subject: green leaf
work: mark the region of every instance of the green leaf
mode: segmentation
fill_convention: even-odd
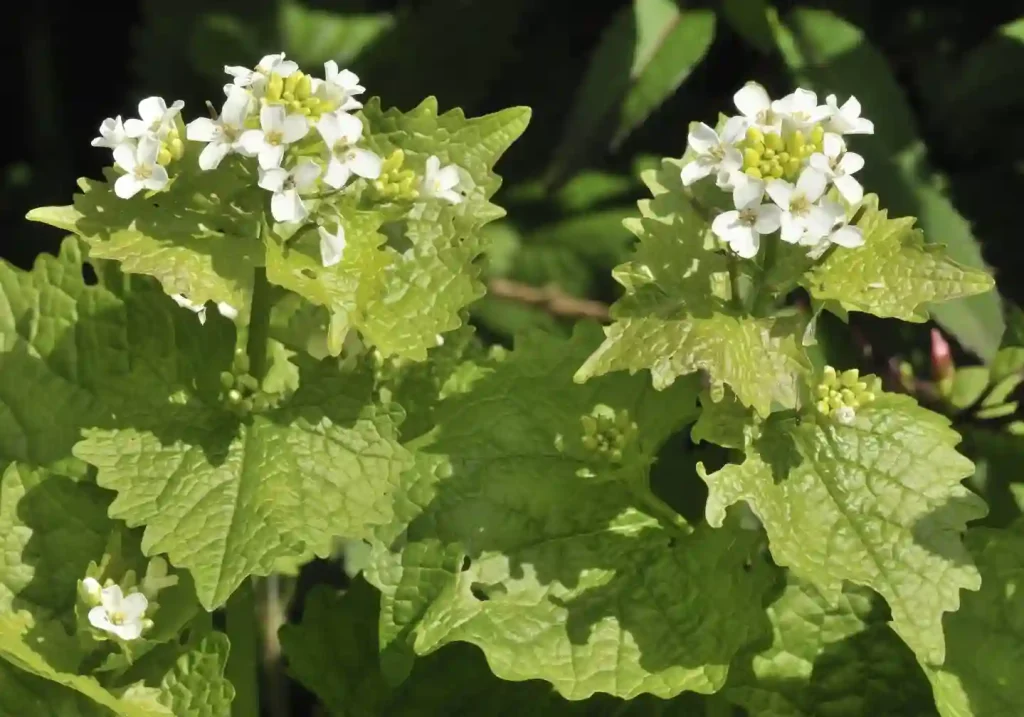
[[[847,586],[835,601],[826,598],[813,587],[790,574],[784,590],[767,609],[773,630],[771,645],[742,657],[724,689],[728,698],[746,709],[751,717],[810,717],[814,715],[853,717],[874,714],[901,715],[934,715],[929,685],[912,653],[887,626],[885,612],[869,589]]]
[[[98,467],[98,484],[118,492],[109,513],[133,526],[146,525],[142,548],[147,554],[166,553],[173,564],[191,570],[200,601],[209,610],[221,605],[249,574],[267,575],[279,559],[301,555],[310,550],[323,557],[330,553],[334,536],[368,537],[370,526],[387,522],[391,516],[390,494],[408,458],[395,441],[395,428],[388,410],[371,404],[372,378],[368,373],[342,373],[334,361],[300,363],[300,387],[296,393],[265,413],[255,413],[241,421],[223,405],[212,387],[227,363],[217,364],[213,339],[201,344],[196,335],[175,347],[181,361],[191,362],[190,370],[166,379],[154,397],[152,385],[135,392],[135,402],[117,429],[87,429],[84,439],[75,446],[75,455]],[[206,327],[218,322],[211,316]],[[201,331],[196,321],[192,333]]]
[[[639,202],[641,217],[626,221],[626,226],[640,239],[631,261],[616,268],[613,276],[625,287],[626,295],[613,306],[614,323],[605,329],[606,340],[578,371],[574,379],[581,381],[613,371],[650,369],[655,388],[664,388],[683,375],[705,370],[717,392],[727,383],[744,403],[766,416],[774,402],[786,407],[795,407],[802,375],[809,368],[791,318],[754,318],[740,313],[729,301],[729,288],[727,257],[714,250],[707,219],[683,190],[679,176],[680,161],[666,159],[659,170],[642,174],[655,198]]]
[[[984,394],[990,383],[990,370],[983,366],[970,366],[956,369],[954,376],[951,394],[949,400],[954,407],[961,410],[966,409],[975,404]]]
[[[691,438],[696,443],[707,441],[727,448],[743,450],[745,442],[745,429],[752,423],[750,411],[737,400],[735,394],[730,391],[720,400],[715,402],[706,394],[701,396],[701,410],[699,418],[691,430]]]
[[[30,211],[28,218],[75,232],[89,245],[91,257],[119,262],[123,272],[151,275],[158,279],[168,294],[182,293],[195,303],[225,302],[242,311],[247,305],[254,269],[264,264],[264,254],[258,230],[266,198],[249,169],[238,158],[229,158],[219,172],[203,172],[198,166],[199,143],[187,142],[184,157],[168,167],[173,179],[167,190],[149,198],[143,193],[125,201],[113,193],[114,170],[107,170],[107,182],[81,179],[82,193],[75,195],[73,207],[46,207]]]
[[[981,591],[964,595],[960,610],[944,618],[949,649],[946,662],[940,667],[927,669],[934,688],[936,703],[943,717],[1011,717],[1017,715],[1024,700],[1024,684],[1020,681],[1021,647],[1024,642],[1024,592],[1020,588],[1024,575],[1024,520],[1019,519],[1006,529],[977,528],[969,532],[965,542],[981,574]]]
[[[848,311],[858,311],[915,322],[923,322],[929,318],[927,303],[940,302],[990,291],[994,285],[992,277],[984,271],[961,266],[951,260],[941,248],[924,243],[921,230],[913,228],[914,218],[889,219],[886,210],[879,210],[877,196],[869,195],[863,203],[863,213],[856,225],[863,231],[865,244],[856,250],[832,253],[806,276],[803,282],[814,298],[823,301],[835,301]]]
[[[383,592],[380,639],[387,673],[402,673],[396,657],[408,646],[424,656],[453,641],[473,642],[483,650],[494,673],[504,680],[545,679],[569,699],[581,699],[600,691],[628,699],[647,692],[666,699],[686,690],[709,693],[722,686],[733,653],[763,632],[761,597],[767,585],[762,570],[745,570],[755,544],[751,531],[693,529],[649,491],[648,468],[664,440],[695,415],[695,380],[683,381],[659,393],[641,379],[621,374],[578,385],[568,379],[599,337],[595,328],[583,324],[570,342],[540,335],[519,340],[513,353],[465,391],[443,401],[435,413],[438,427],[405,480],[394,524],[377,534],[381,542],[363,575]],[[609,412],[637,425],[632,432],[607,427],[588,434],[587,425]],[[597,436],[621,448],[620,462],[583,438]]]
[[[160,684],[160,703],[169,708],[175,717],[229,717],[231,713],[231,703],[235,695],[234,687],[223,675],[229,652],[228,638],[222,633],[210,633],[196,645],[179,656],[173,667],[163,678]]]
[[[683,9],[673,0],[634,0],[631,8],[623,7],[606,28],[594,51],[566,123],[563,138],[557,150],[548,174],[548,181],[557,182],[567,176],[589,151],[610,135],[612,148],[616,147],[681,85],[705,55],[714,37],[715,17],[711,10]]]
[[[720,11],[727,24],[747,42],[764,54],[772,54],[776,51],[775,42],[771,25],[768,19],[769,13],[773,11],[765,0],[723,0]]]
[[[943,613],[959,608],[961,588],[977,590],[979,576],[959,538],[967,523],[986,514],[984,503],[960,483],[973,472],[973,464],[953,448],[960,439],[946,418],[923,409],[907,396],[886,394],[858,410],[854,424],[845,427],[816,415],[799,417],[772,416],[760,437],[748,444],[746,460],[709,475],[700,469],[710,489],[705,513],[710,524],[721,525],[727,506],[745,499],[765,526],[776,563],[788,567],[834,601],[846,581],[872,588],[884,597],[891,608],[893,628],[921,660],[940,665],[946,653],[941,622]]]
[[[797,79],[822,94],[835,93],[842,99],[854,94],[863,105],[865,115],[875,121],[876,135],[856,138],[855,149],[866,159],[862,180],[867,188],[882,197],[887,207],[897,215],[917,217],[928,243],[946,245],[951,259],[973,270],[985,270],[980,247],[969,226],[937,184],[927,160],[925,146],[918,133],[913,112],[884,56],[865,38],[859,29],[828,11],[800,7],[786,15],[784,24],[774,20],[775,37],[782,55]],[[936,319],[966,347],[987,360],[995,354],[1005,327],[998,295],[994,292],[974,297],[979,288],[956,300],[931,308]]]
[[[283,44],[288,57],[309,70],[329,60],[334,60],[342,67],[353,60],[383,34],[394,26],[394,16],[389,13],[358,13],[334,12],[308,7],[303,3],[291,0],[282,4],[280,22]]]
[[[28,715],[35,717],[109,717],[110,711],[89,700],[83,695],[72,689],[51,682],[27,672],[15,668],[8,663],[0,660],[0,717],[24,717]]]

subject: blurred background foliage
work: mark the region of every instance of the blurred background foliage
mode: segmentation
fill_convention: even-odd
[[[567,334],[577,316],[600,317],[618,293],[609,271],[629,253],[633,238],[621,225],[645,191],[636,174],[662,156],[682,156],[689,123],[733,111],[731,96],[748,78],[762,82],[777,97],[798,84],[860,99],[877,132],[855,143],[868,162],[861,178],[893,215],[915,215],[929,242],[945,244],[961,263],[993,269],[999,292],[935,308],[935,323],[914,326],[854,315],[845,323],[824,315],[818,323],[817,361],[880,373],[891,390],[905,390],[952,418],[965,437],[964,448],[979,465],[974,484],[994,505],[988,521],[1000,526],[1019,514],[1024,492],[1017,468],[1024,459],[1024,425],[1017,410],[1024,364],[1024,272],[1024,253],[1017,250],[1024,224],[1024,8],[1018,3],[828,1],[552,0],[145,0],[114,5],[37,0],[12,6],[17,40],[0,48],[17,101],[6,104],[9,129],[0,148],[0,217],[3,258],[27,268],[39,252],[57,250],[59,234],[22,218],[32,206],[67,203],[77,176],[97,176],[108,154],[88,145],[103,117],[134,114],[138,100],[150,94],[185,100],[191,114],[202,113],[205,100],[220,100],[224,64],[252,65],[265,53],[282,50],[310,70],[331,58],[357,72],[370,95],[406,110],[433,93],[444,110],[458,105],[473,116],[513,105],[532,106],[533,123],[498,167],[505,180],[499,200],[509,217],[490,226],[485,264],[491,292],[473,307],[473,323],[487,340],[508,344],[514,333],[532,327]],[[654,476],[670,494],[681,462],[709,457],[670,444]],[[679,495],[676,504],[700,505]]]

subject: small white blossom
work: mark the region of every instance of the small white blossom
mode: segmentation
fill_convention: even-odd
[[[781,211],[778,206],[762,203],[763,188],[757,194],[746,197],[744,203],[735,210],[720,213],[712,222],[712,231],[730,246],[733,251],[742,258],[752,258],[757,254],[760,244],[760,235],[769,234],[779,230]]]
[[[852,175],[864,167],[864,159],[857,153],[845,151],[845,144],[839,135],[832,133],[827,133],[823,140],[823,152],[813,154],[809,160],[810,166],[823,174],[833,183],[844,199],[852,204],[859,202],[863,197],[863,187]]]
[[[144,627],[145,614],[148,607],[148,601],[144,594],[137,592],[124,596],[121,587],[116,584],[101,590],[100,597],[100,604],[89,611],[88,620],[93,627],[113,634],[119,638],[128,641],[141,637]]]
[[[830,115],[828,106],[818,105],[816,92],[800,88],[790,94],[772,103],[772,111],[786,123],[795,129],[803,129],[821,121]]]
[[[168,182],[167,170],[156,162],[160,147],[159,140],[149,136],[143,136],[139,141],[137,146],[130,143],[119,144],[114,150],[114,158],[116,165],[127,172],[117,179],[114,186],[115,193],[119,198],[129,199],[143,189],[156,190],[164,189]]]
[[[113,149],[120,145],[131,141],[126,132],[121,116],[114,118],[108,118],[104,120],[99,129],[100,136],[92,140],[91,145],[94,147],[103,147]]]
[[[323,182],[336,189],[340,189],[345,186],[352,174],[369,179],[377,179],[380,175],[383,160],[375,153],[354,146],[362,138],[363,124],[357,117],[341,112],[322,115],[317,124],[317,129],[330,151],[330,156]]]
[[[323,267],[329,267],[335,265],[341,261],[346,244],[344,227],[339,223],[336,232],[333,234],[323,227],[318,227],[318,231],[320,238],[320,251]]]
[[[247,152],[258,157],[260,167],[264,169],[279,167],[283,159],[286,146],[304,138],[309,129],[306,117],[299,114],[288,114],[282,105],[266,105],[260,111],[260,129],[245,130],[238,140],[241,147]]]
[[[363,104],[354,97],[365,92],[365,88],[359,84],[359,77],[347,69],[340,70],[336,62],[331,60],[324,63],[325,73],[325,80],[322,85],[318,82],[314,91],[321,90],[331,102],[338,102],[340,111],[349,111],[362,108]]]
[[[761,130],[778,132],[781,127],[782,118],[773,108],[771,99],[763,86],[755,82],[748,82],[733,95],[734,103],[748,124]]]
[[[851,425],[855,419],[856,415],[855,410],[849,406],[842,406],[836,410],[834,415],[838,423],[845,425]]]
[[[451,164],[441,167],[439,158],[432,155],[426,160],[425,172],[421,184],[420,191],[424,196],[444,199],[453,204],[458,204],[464,198],[455,190],[459,183],[458,166]]]
[[[840,107],[837,102],[837,97],[833,94],[826,97],[826,104],[829,112],[825,126],[826,131],[843,135],[848,134],[874,134],[873,122],[860,116],[862,108],[860,102],[852,96]]]
[[[252,98],[247,91],[238,87],[233,87],[217,119],[201,117],[194,120],[187,125],[186,130],[187,139],[207,143],[200,155],[198,161],[200,168],[204,170],[215,169],[229,153],[239,148],[239,139],[245,130],[244,125],[249,113]]]
[[[821,208],[827,212],[832,219],[832,226],[830,230],[825,236],[817,237],[805,234],[800,243],[811,248],[807,255],[814,260],[820,258],[829,247],[834,244],[847,248],[857,248],[864,244],[863,234],[859,227],[847,224],[846,210],[840,203],[823,198],[820,203]]]
[[[698,155],[681,169],[681,180],[686,187],[713,173],[730,176],[741,168],[743,162],[741,154],[735,145],[742,137],[746,129],[746,119],[735,117],[728,120],[723,128],[721,138],[708,124],[700,123],[688,134],[688,145]]]
[[[126,134],[132,138],[139,138],[147,134],[151,134],[162,140],[173,127],[175,118],[185,105],[181,100],[175,101],[169,108],[162,97],[154,96],[143,99],[138,106],[139,115],[140,119],[128,119],[124,124]]]
[[[206,305],[193,302],[181,294],[172,294],[171,297],[179,306],[194,312],[197,316],[201,325],[204,325],[206,321]],[[219,313],[229,319],[232,320],[238,316],[238,310],[225,302],[218,302],[216,305]]]
[[[301,199],[300,193],[312,188],[320,173],[320,167],[314,162],[307,159],[301,161],[290,171],[281,168],[261,169],[258,183],[260,187],[272,192],[271,213],[277,222],[291,222],[300,221],[308,215],[308,211]]]
[[[263,87],[270,74],[275,73],[284,79],[299,70],[297,63],[285,59],[285,52],[263,56],[254,70],[246,67],[238,66],[224,66],[225,72],[233,77],[233,84],[242,87],[250,87],[258,93],[262,93]]]
[[[795,186],[783,180],[774,179],[766,183],[766,192],[782,211],[781,220],[781,239],[789,244],[819,239],[829,233],[835,222],[835,216],[817,203],[824,193],[827,183],[825,176],[816,170],[807,167],[800,175]]]
[[[100,584],[95,578],[87,577],[82,580],[82,588],[88,597],[90,602],[95,605],[100,603],[102,589]]]

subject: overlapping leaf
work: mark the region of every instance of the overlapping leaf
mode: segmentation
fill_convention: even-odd
[[[613,308],[614,323],[606,329],[606,340],[578,371],[575,379],[580,381],[612,371],[650,370],[656,388],[664,388],[681,375],[705,371],[715,385],[729,384],[739,399],[765,416],[776,403],[784,407],[795,407],[801,376],[808,367],[791,320],[752,317],[741,314],[728,304],[729,290],[725,256],[709,248],[708,220],[684,193],[679,178],[679,161],[666,160],[658,172],[647,172],[643,178],[656,197],[639,203],[642,217],[626,222],[640,240],[633,261],[617,268],[614,276],[626,289],[626,294]]]
[[[163,677],[159,686],[160,691],[159,702],[171,710],[174,717],[229,717],[235,689],[224,675],[229,649],[227,637],[220,633],[211,633],[178,656],[173,666]]]
[[[732,654],[764,630],[761,595],[766,586],[762,573],[743,569],[753,545],[753,533],[690,529],[646,488],[649,465],[664,439],[695,414],[695,380],[681,381],[663,392],[653,391],[645,379],[620,374],[577,385],[569,380],[580,360],[592,349],[600,334],[589,326],[570,341],[539,337],[521,340],[513,354],[463,392],[444,400],[434,414],[440,427],[405,480],[395,524],[383,532],[366,576],[382,590],[381,645],[387,663],[408,644],[423,655],[456,640],[480,646],[496,676],[509,680],[546,679],[564,696],[579,700],[600,691],[627,698],[646,693],[668,698],[683,691],[713,692],[723,684]],[[624,449],[621,464],[586,449],[581,421],[598,403],[623,412],[639,425],[635,441]]]
[[[871,587],[885,598],[891,608],[893,628],[924,662],[940,665],[946,654],[942,628],[943,613],[959,608],[961,589],[977,590],[981,579],[959,537],[967,522],[985,514],[984,503],[960,484],[974,466],[953,448],[960,438],[943,417],[923,409],[908,397],[887,394],[858,411],[854,424],[845,426],[815,417],[772,417],[761,436],[747,445],[746,461],[704,476],[710,492],[706,508],[709,523],[721,525],[727,506],[745,499],[765,525],[774,558],[834,600],[845,581]]]

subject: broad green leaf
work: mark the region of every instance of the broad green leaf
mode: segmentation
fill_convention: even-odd
[[[870,590],[847,586],[835,601],[825,598],[814,587],[789,575],[786,587],[767,609],[773,632],[771,645],[740,658],[725,688],[726,697],[745,708],[751,717],[811,717],[818,714],[833,717],[860,717],[873,714],[922,716],[934,714],[929,686],[912,653],[887,626],[885,611]]]
[[[859,137],[853,146],[866,159],[862,180],[869,191],[876,192],[893,214],[917,218],[927,242],[946,246],[951,259],[973,270],[986,269],[979,245],[968,224],[940,189],[927,162],[925,146],[918,133],[913,112],[883,55],[852,24],[825,10],[798,8],[786,15],[783,23],[773,22],[780,52],[796,78],[822,94],[836,93],[841,101],[853,94],[862,104],[864,115],[875,122],[876,135]],[[998,295],[992,292],[977,296],[980,286],[950,302],[929,308],[937,320],[967,348],[990,360],[999,346],[1005,326]]]
[[[958,609],[961,589],[976,590],[981,581],[960,539],[966,523],[986,514],[984,503],[960,483],[973,472],[973,464],[954,449],[960,438],[946,418],[921,408],[908,396],[885,394],[858,411],[854,423],[846,426],[814,416],[772,416],[762,435],[747,446],[746,460],[709,475],[701,471],[710,490],[705,514],[712,525],[721,525],[727,506],[745,499],[765,526],[774,560],[821,591],[831,601],[837,597],[845,581],[873,588],[885,598],[891,608],[893,628],[922,661],[940,665],[946,653],[941,621],[944,613]]]
[[[159,702],[169,708],[175,717],[230,717],[231,705],[235,692],[234,687],[223,675],[229,652],[228,638],[222,633],[210,633],[196,645],[179,656],[173,667],[161,680]]]
[[[107,182],[81,180],[82,193],[75,195],[73,207],[45,207],[31,211],[27,218],[77,233],[89,246],[91,257],[119,262],[123,272],[151,275],[158,279],[168,294],[182,293],[195,303],[225,302],[240,310],[246,308],[254,270],[265,262],[259,226],[267,193],[259,189],[250,168],[235,158],[229,158],[218,172],[203,172],[198,166],[199,143],[187,142],[184,157],[169,167],[173,180],[166,191],[147,198],[143,192],[126,201],[113,194],[113,170],[107,170]]]
[[[707,441],[728,448],[742,450],[745,442],[745,429],[752,423],[750,411],[741,404],[732,392],[728,392],[719,402],[712,401],[709,396],[703,395],[701,399],[701,411],[698,419],[691,429],[692,440],[696,443]]]
[[[388,411],[371,404],[372,378],[368,373],[342,373],[333,361],[301,363],[299,391],[275,407],[241,421],[219,400],[215,380],[228,365],[216,363],[211,338],[205,346],[194,340],[179,341],[176,349],[182,362],[192,362],[188,371],[162,377],[164,384],[144,384],[116,428],[88,429],[74,454],[99,468],[97,483],[118,492],[109,513],[133,526],[146,525],[142,548],[147,554],[166,553],[173,564],[191,570],[201,604],[209,610],[222,604],[247,575],[268,575],[277,560],[311,551],[321,556],[329,555],[333,537],[366,538],[371,525],[387,523],[391,516],[390,494],[406,461],[406,452],[395,443],[395,429]],[[212,316],[206,326],[217,323]]]
[[[37,676],[15,668],[8,663],[0,660],[0,717],[110,717],[112,712],[89,700],[83,695],[70,688],[50,682]]]
[[[773,11],[765,0],[723,0],[720,11],[724,21],[748,43],[763,53],[771,55],[776,51],[775,42],[771,25],[768,19],[769,13]]]
[[[628,220],[625,225],[640,239],[631,261],[616,268],[614,276],[627,292],[612,308],[613,324],[605,329],[606,341],[581,367],[574,377],[578,382],[613,371],[650,371],[655,388],[667,387],[680,376],[700,371],[707,373],[717,393],[727,383],[742,402],[766,416],[774,403],[794,408],[802,378],[808,366],[792,319],[755,318],[739,313],[730,303],[727,257],[714,249],[704,210],[684,193],[679,176],[680,161],[666,159],[659,170],[644,173],[643,178],[655,197],[639,202],[641,217]]]
[[[989,368],[982,366],[970,366],[955,369],[949,402],[957,409],[964,410],[975,404],[982,396],[989,386],[991,378]]]
[[[942,667],[927,669],[934,688],[936,703],[943,717],[1012,717],[1018,714],[1024,701],[1024,685],[1019,678],[1024,638],[1024,592],[1021,587],[1024,576],[1024,521],[1019,519],[1006,529],[977,528],[969,532],[965,542],[981,573],[981,589],[976,593],[965,594],[959,611],[944,618],[949,653]]]
[[[913,228],[914,218],[889,219],[887,210],[878,210],[878,197],[870,194],[863,204],[863,213],[856,225],[863,231],[865,244],[857,250],[833,252],[806,276],[803,283],[816,300],[836,302],[848,311],[858,311],[915,322],[923,322],[929,318],[928,304],[986,292],[992,289],[994,281],[987,272],[962,266],[952,261],[942,249],[925,243],[921,230]]]
[[[539,336],[521,339],[512,354],[464,391],[443,401],[434,414],[439,425],[417,457],[417,469],[406,474],[394,524],[379,532],[373,560],[363,574],[383,592],[380,636],[387,672],[400,673],[392,661],[406,644],[424,656],[453,641],[479,645],[497,677],[510,680],[546,679],[565,697],[579,700],[600,691],[628,699],[648,692],[664,699],[684,691],[713,692],[723,684],[733,654],[763,631],[762,593],[767,587],[763,571],[744,569],[755,545],[753,532],[694,530],[652,494],[647,484],[650,465],[664,440],[695,415],[695,380],[682,381],[662,392],[653,391],[645,379],[620,374],[577,385],[569,379],[599,338],[595,328],[583,324],[571,341]],[[637,425],[635,433],[607,425],[596,434],[585,429],[599,405]],[[614,456],[583,440],[589,434],[621,447],[621,460]]]
[[[389,13],[359,13],[335,12],[309,7],[305,3],[290,0],[281,4],[280,19],[283,46],[289,59],[293,59],[308,72],[315,72],[316,67],[329,60],[333,60],[343,67],[394,26],[394,16]]]

